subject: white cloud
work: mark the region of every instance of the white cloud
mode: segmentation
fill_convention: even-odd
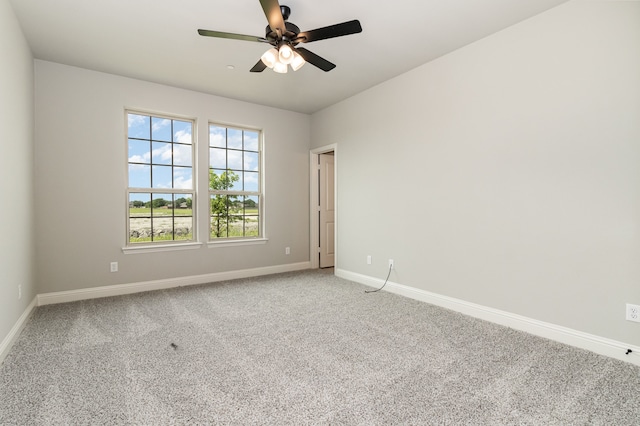
[[[227,152],[228,162],[228,167],[232,169],[236,169],[237,170],[242,169],[242,157],[241,152],[237,151],[231,151],[231,150]]]
[[[175,177],[174,178],[174,188],[179,189],[192,189],[193,185],[192,178],[188,178],[183,176],[177,176]]]
[[[164,128],[169,127],[171,123],[171,120],[167,119],[163,119],[159,120],[155,117],[154,116],[153,125],[152,127],[154,132]]]
[[[178,145],[174,145],[174,164],[177,165],[192,166],[192,150],[190,146]]]
[[[244,157],[244,168],[245,170],[254,171],[258,171],[258,155],[256,154],[245,152]]]
[[[154,163],[170,164],[172,155],[171,150],[171,144],[163,144],[158,148],[157,148],[152,151],[152,156],[154,160]]]
[[[210,166],[213,167],[222,169],[226,168],[225,161],[226,163],[226,151],[221,149],[210,149]]]
[[[174,137],[175,141],[180,143],[191,144],[192,142],[192,135],[190,131],[191,130],[180,130],[175,133]]]
[[[132,114],[128,114],[128,126],[130,127],[133,125],[139,125],[144,123],[146,118],[148,118],[149,117],[138,115]]]
[[[214,130],[212,130],[209,137],[210,139],[210,146],[217,147],[224,147],[226,146],[225,141],[225,136],[224,134]]]

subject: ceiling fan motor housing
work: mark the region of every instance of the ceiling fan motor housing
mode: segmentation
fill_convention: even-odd
[[[281,39],[287,41],[291,41],[295,39],[300,32],[299,27],[294,24],[290,22],[285,22],[285,26],[286,32],[282,35]],[[270,26],[266,26],[265,31],[265,37],[270,43],[275,45],[279,41],[278,34],[271,30]],[[297,40],[296,42],[291,43],[294,45],[298,44]]]

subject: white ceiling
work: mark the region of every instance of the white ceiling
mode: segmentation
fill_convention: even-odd
[[[169,85],[304,113],[312,113],[461,47],[562,3],[568,0],[397,0],[390,2],[363,0],[326,0],[320,1],[280,0],[292,9],[289,20],[305,31],[355,19],[361,20],[363,33],[304,44],[306,48],[336,64],[336,69],[326,73],[307,63],[300,71],[280,75],[268,69],[261,73],[249,73],[250,69],[269,46],[262,43],[204,37],[197,35],[198,28],[264,37],[267,21],[258,0],[79,0],[10,0],[36,58]]]

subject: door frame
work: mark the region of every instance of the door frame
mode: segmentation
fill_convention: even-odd
[[[338,144],[331,144],[310,150],[310,196],[309,200],[310,204],[310,249],[309,253],[310,257],[310,265],[311,269],[319,269],[319,255],[318,248],[320,243],[319,238],[319,228],[320,226],[318,214],[319,186],[318,172],[319,156],[326,153],[333,152],[334,156],[334,243],[334,272],[338,268],[338,206],[337,202],[338,196],[338,182],[337,178],[338,174]]]

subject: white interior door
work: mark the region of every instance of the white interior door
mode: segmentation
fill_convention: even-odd
[[[334,159],[333,152],[329,154],[321,154],[319,157],[319,204],[319,222],[320,228],[319,232],[320,250],[320,255],[319,264],[320,268],[334,267],[335,235],[335,223],[334,170]]]

